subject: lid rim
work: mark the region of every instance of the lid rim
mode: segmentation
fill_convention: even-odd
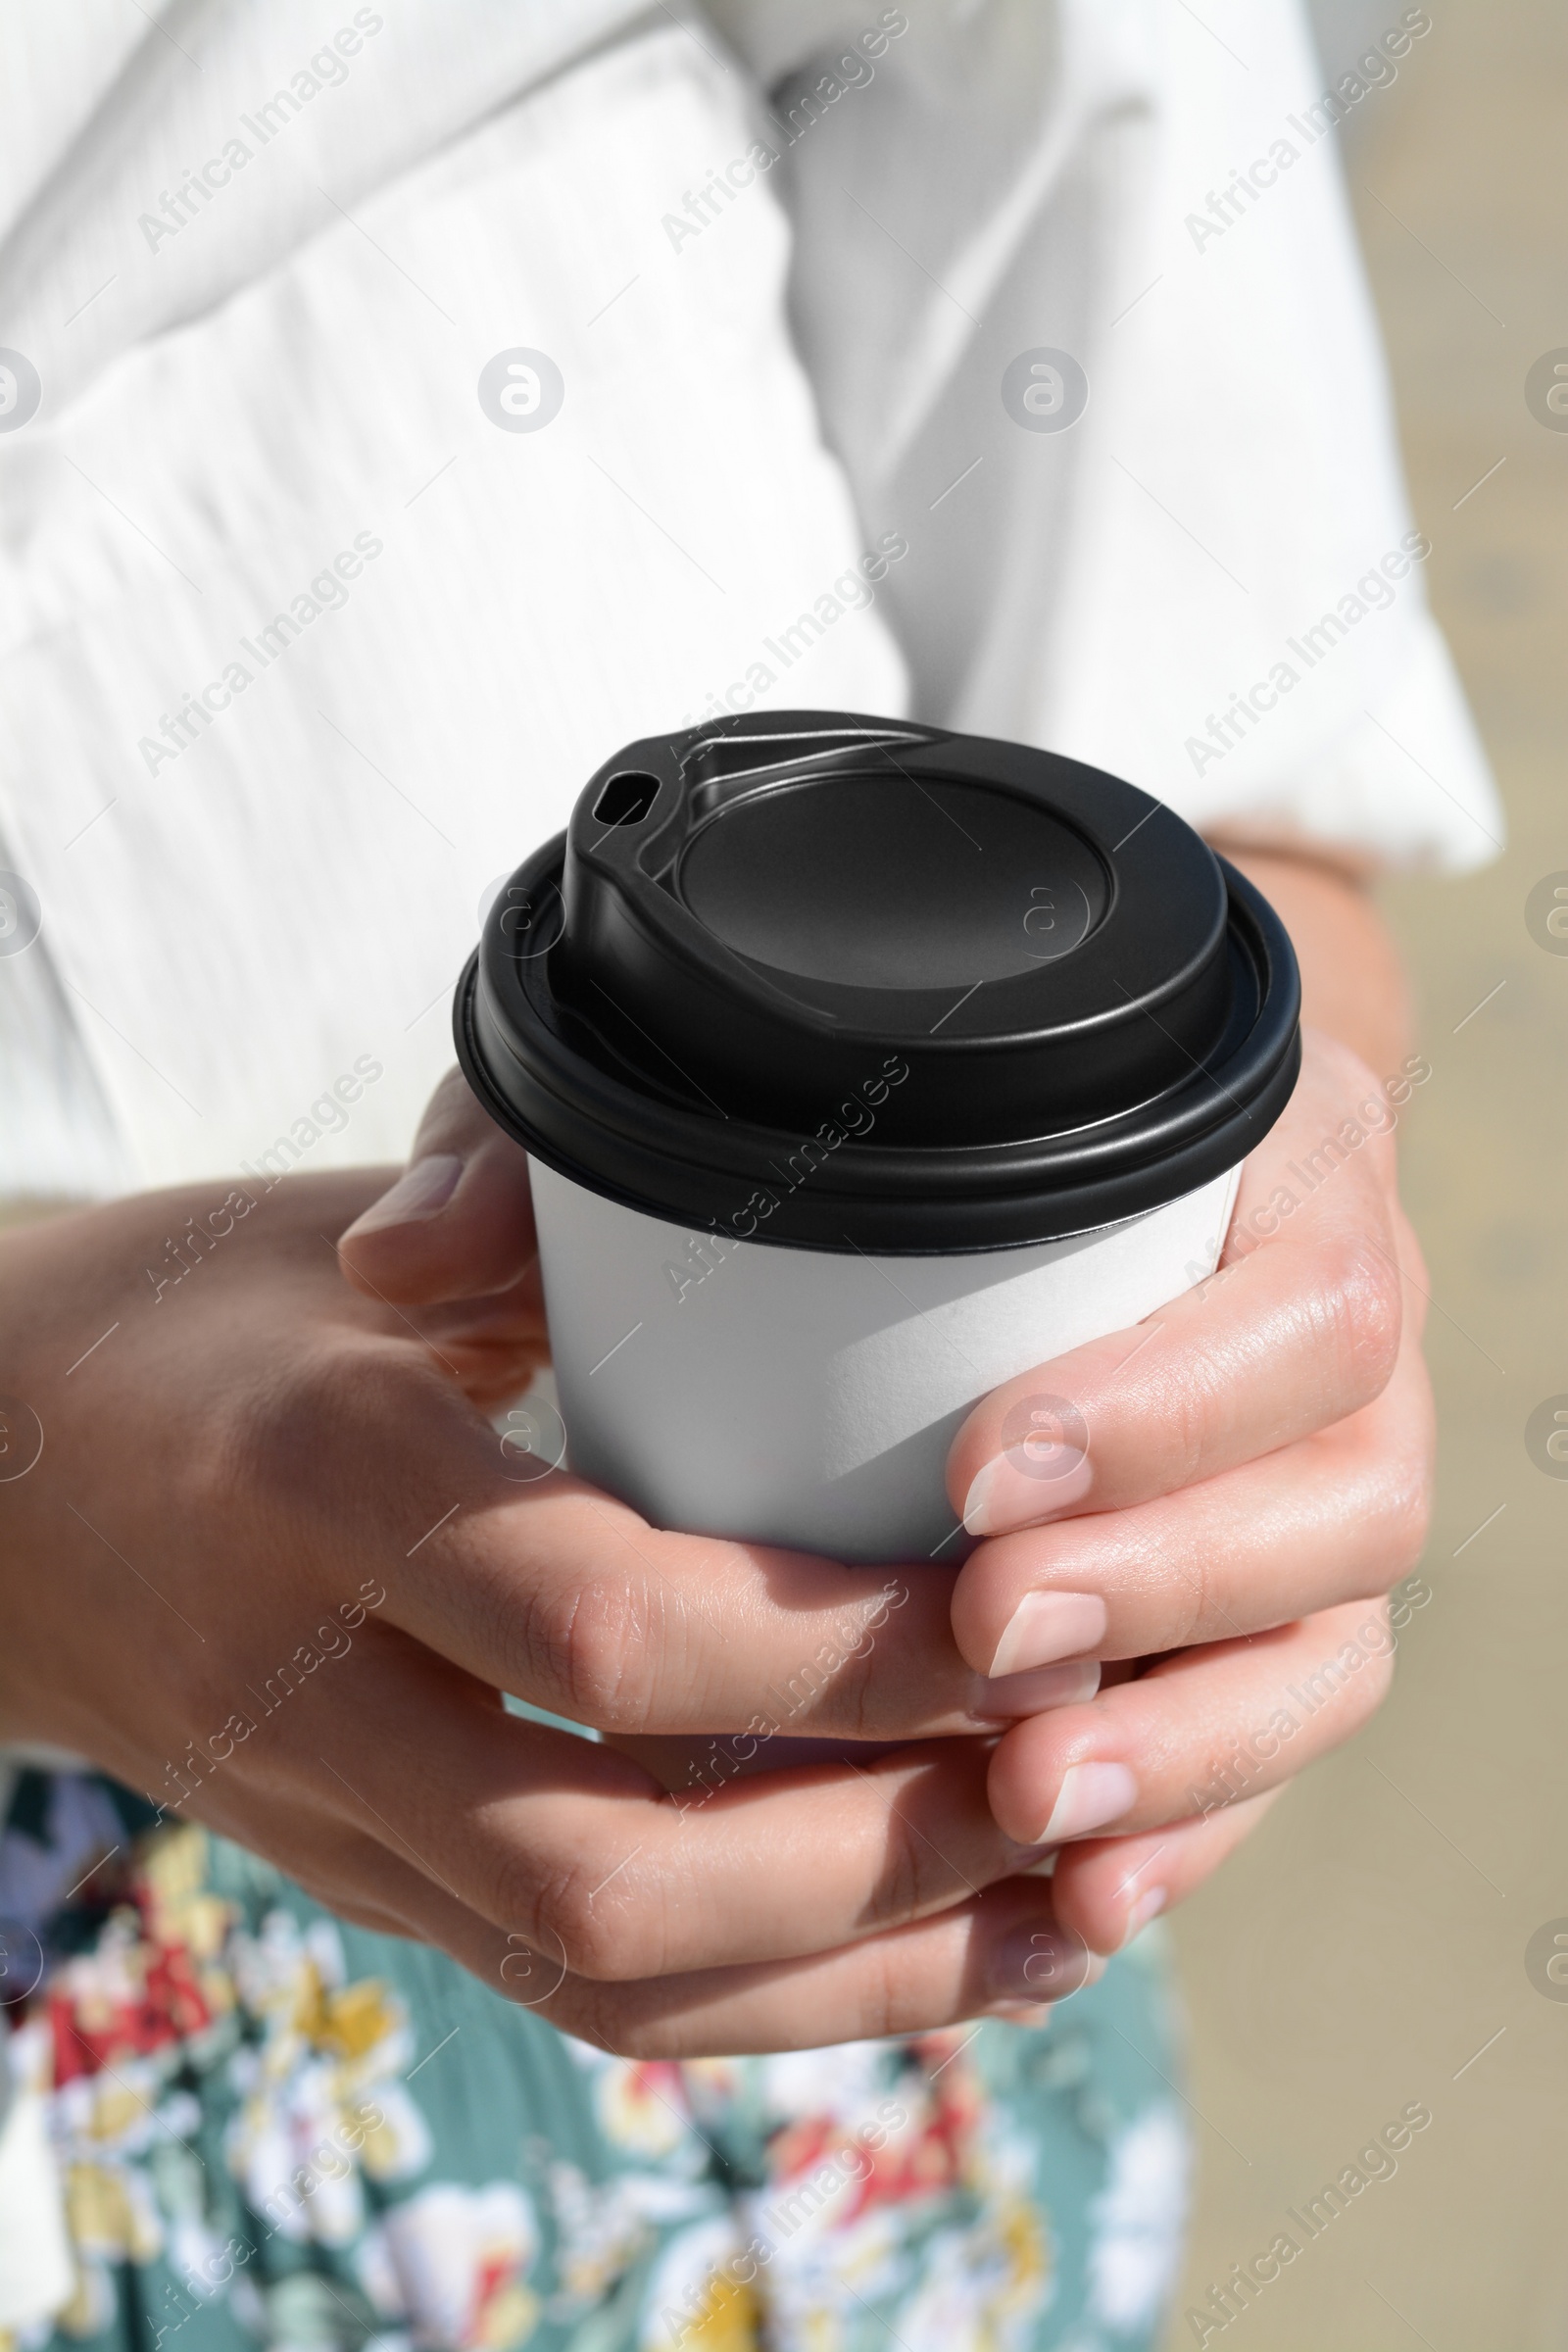
[[[454,1033],[460,1065],[485,1109],[513,1139],[565,1178],[660,1221],[698,1230],[731,1229],[757,1190],[773,1191],[776,1204],[747,1237],[771,1246],[833,1250],[852,1246],[876,1255],[966,1254],[1068,1238],[1163,1206],[1237,1164],[1264,1138],[1291,1097],[1300,1066],[1300,1033],[1293,1010],[1265,1042],[1254,1024],[1241,1054],[1221,1067],[1187,1120],[1146,1126],[1136,1157],[1128,1153],[1127,1116],[1081,1131],[1056,1153],[990,1144],[939,1154],[916,1146],[844,1147],[833,1168],[864,1177],[855,1188],[805,1184],[779,1199],[779,1167],[814,1139],[799,1130],[765,1130],[728,1121],[759,1148],[751,1168],[674,1157],[647,1140],[589,1123],[623,1168],[635,1165],[644,1182],[617,1177],[604,1161],[594,1167],[565,1148],[559,1130],[572,1119],[574,1105],[534,1081],[534,1092],[563,1115],[548,1125],[530,1120],[497,1088],[490,1067],[499,1037],[487,1049],[476,1034],[478,953],[460,979],[454,1006]],[[873,1181],[920,1180],[918,1195],[873,1189]],[[689,1131],[711,1143],[727,1132],[692,1115]],[[533,1074],[514,1065],[525,1085]],[[1231,1079],[1248,1089],[1238,1100]]]
[[[460,1065],[481,1104],[511,1138],[565,1179],[654,1220],[691,1231],[718,1231],[764,1246],[841,1254],[850,1250],[887,1256],[966,1255],[1020,1249],[1098,1231],[1168,1205],[1239,1164],[1272,1128],[1294,1090],[1301,1061],[1298,1030],[1250,1105],[1148,1164],[1064,1185],[906,1200],[853,1198],[821,1189],[779,1194],[763,1219],[752,1214],[754,1194],[765,1185],[760,1171],[753,1194],[741,1198],[743,1180],[726,1189],[710,1171],[707,1181],[720,1206],[704,1205],[694,1191],[683,1200],[658,1198],[583,1165],[523,1120],[496,1091],[471,1033],[473,960],[459,985],[454,1030]],[[777,1141],[799,1152],[805,1139],[781,1135]]]

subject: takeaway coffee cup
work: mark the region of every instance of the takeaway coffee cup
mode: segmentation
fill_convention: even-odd
[[[458,992],[454,1022],[462,1065],[480,1101],[530,1154],[548,1316],[570,1466],[664,1526],[808,1548],[849,1560],[958,1560],[967,1544],[944,1491],[945,1454],[963,1414],[998,1383],[1148,1315],[1215,1268],[1242,1160],[1280,1114],[1298,1070],[1298,978],[1287,935],[1265,901],[1168,808],[1114,777],[1035,749],[861,717],[805,712],[752,717],[633,744],[590,780],[564,833],[535,852],[499,895]],[[1017,1406],[1008,1450],[1045,1489],[1094,1444],[1070,1398],[1040,1393]]]

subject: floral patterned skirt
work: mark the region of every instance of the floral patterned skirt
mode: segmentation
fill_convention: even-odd
[[[0,1847],[0,1999],[12,2089],[0,2132],[0,2352],[1120,2352],[1157,2342],[1180,2252],[1187,2160],[1169,1994],[1156,1927],[1038,2031],[996,2025],[765,2058],[636,2064],[585,2047],[469,1978],[441,1954],[341,1923],[256,1858],[191,1826],[151,1826],[150,1808],[96,1775],[25,1772],[15,1783]]]

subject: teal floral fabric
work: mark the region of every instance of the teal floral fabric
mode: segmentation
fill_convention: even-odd
[[[149,1808],[96,1776],[26,1773],[15,1789],[0,1848],[0,1903],[10,1951],[36,1937],[36,1984],[9,1986],[10,2056],[18,2105],[31,2102],[69,2249],[70,2293],[51,2316],[0,2333],[0,2352],[1121,2352],[1157,2341],[1179,2256],[1187,2165],[1169,1995],[1156,1929],[1039,2031],[989,2023],[922,2036],[759,2058],[644,2064],[587,2048],[466,1975],[440,1954],[340,1923],[266,1865],[190,1825],[153,1825]]]

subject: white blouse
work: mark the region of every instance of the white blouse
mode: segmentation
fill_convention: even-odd
[[[97,1193],[233,1171],[398,1157],[450,1053],[447,1003],[490,889],[564,816],[589,772],[627,738],[756,706],[858,708],[1035,741],[1118,771],[1204,825],[1284,827],[1388,863],[1460,869],[1490,855],[1502,829],[1485,763],[1432,619],[1317,64],[1288,0],[711,0],[707,12],[622,0],[215,0],[160,13],[79,0],[16,12],[0,118],[0,1194]]]

